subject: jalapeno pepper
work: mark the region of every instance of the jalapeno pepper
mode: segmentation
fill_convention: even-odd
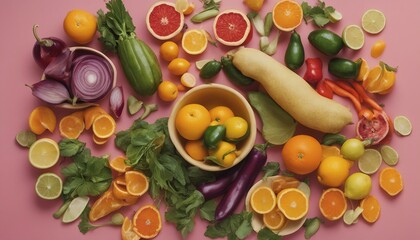
[[[354,61],[342,58],[334,58],[329,61],[328,68],[329,73],[339,78],[346,79],[353,79],[357,78],[360,68],[362,62],[360,60]]]
[[[226,127],[223,125],[213,125],[208,127],[204,133],[203,141],[204,145],[207,149],[213,149],[217,148],[218,143],[225,137],[226,131]]]
[[[322,62],[320,58],[307,58],[305,61],[306,67],[306,71],[303,78],[309,83],[311,84],[315,84],[322,80],[323,76],[323,71],[322,73],[323,66]]]

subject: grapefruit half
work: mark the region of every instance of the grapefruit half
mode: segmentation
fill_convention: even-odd
[[[215,19],[213,25],[213,29],[216,40],[222,44],[228,46],[239,46],[245,43],[246,40],[251,31],[251,25],[249,20],[243,12],[236,10],[230,9],[232,10],[226,10],[218,14]]]
[[[146,22],[148,31],[156,38],[160,40],[167,40],[172,38],[179,34],[183,28],[184,24],[184,15],[176,10],[174,3],[170,2],[163,1],[159,1],[152,5],[149,10],[146,17]]]

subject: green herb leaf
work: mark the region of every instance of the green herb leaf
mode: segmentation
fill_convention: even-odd
[[[84,149],[86,144],[76,139],[64,139],[59,142],[60,156],[65,157],[72,157],[79,153]]]
[[[268,177],[278,175],[280,171],[280,164],[277,162],[268,162],[263,168],[262,170],[264,174],[263,176],[263,180],[266,180]]]
[[[318,0],[316,5],[314,6],[310,6],[308,2],[302,1],[301,5],[303,12],[303,16],[306,23],[313,21],[317,26],[322,28],[323,27],[327,24],[331,22],[331,19],[329,18],[330,14],[334,12],[335,8],[331,6],[326,6],[325,2]]]
[[[232,215],[220,222],[208,226],[204,235],[210,238],[217,238],[228,237],[228,239],[243,239],[247,237],[252,231],[251,223],[252,217],[252,213],[246,211],[240,212],[242,213]]]
[[[89,219],[89,213],[91,208],[88,206],[86,206],[86,207],[80,216],[81,220],[78,225],[79,231],[84,234],[88,232],[97,228],[97,227],[90,224]]]
[[[281,240],[282,238],[282,237],[278,235],[268,228],[263,228],[258,232],[257,237],[257,239],[260,240]]]
[[[210,201],[206,201],[202,207],[200,209],[200,216],[201,218],[210,222],[214,220],[215,216],[215,212],[217,205],[215,201],[213,200],[208,200]]]

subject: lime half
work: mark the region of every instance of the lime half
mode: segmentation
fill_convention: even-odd
[[[410,121],[407,117],[403,116],[396,116],[394,119],[393,126],[394,124],[394,128],[400,135],[405,136],[407,136],[411,134],[412,129],[412,125]]]
[[[388,145],[383,145],[380,150],[380,152],[382,156],[383,161],[388,165],[390,166],[394,166],[398,163],[399,159],[399,157],[398,153],[395,149]]]
[[[57,162],[59,158],[60,153],[59,152],[59,147],[57,143],[53,139],[47,138],[41,138],[33,143],[30,147],[29,152],[29,160],[32,165],[37,168],[42,169],[46,169],[51,167],[55,165]]]
[[[358,166],[360,171],[366,174],[372,174],[379,170],[379,166],[380,168],[382,162],[382,158],[381,154],[378,150],[374,149],[366,149],[364,153],[358,160]]]
[[[342,35],[343,41],[347,47],[354,50],[358,50],[362,48],[365,42],[364,33],[362,29],[359,26],[355,25],[349,25],[344,28]]]
[[[386,22],[386,18],[384,14],[380,11],[376,9],[369,9],[363,14],[362,19],[362,28],[367,32],[373,34],[377,34],[381,32],[385,27]]]
[[[63,223],[69,223],[74,221],[79,218],[79,217],[82,213],[86,207],[89,201],[89,197],[85,196],[81,197],[78,197],[73,199],[64,214],[62,220]]]
[[[359,207],[358,206],[355,210],[351,209],[346,211],[343,217],[344,222],[348,225],[351,225],[357,223],[358,218],[363,211],[363,208]]]
[[[58,198],[61,194],[62,190],[62,181],[60,177],[54,173],[45,173],[41,175],[40,175],[37,180],[35,186],[35,190],[38,196],[44,199],[50,200]]]

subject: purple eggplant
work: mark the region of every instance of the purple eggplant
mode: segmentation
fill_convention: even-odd
[[[266,150],[269,144],[260,144],[253,147],[253,148],[244,160],[243,167],[239,170],[238,175],[228,188],[218,205],[215,212],[215,220],[218,221],[222,220],[231,215],[235,210],[241,200],[249,190],[260,172],[266,163],[267,159]]]
[[[33,55],[34,59],[39,66],[43,69],[45,69],[52,60],[59,55],[60,55],[63,50],[67,48],[67,47],[64,41],[58,38],[52,37],[44,38],[40,38],[37,33],[37,31],[38,25],[34,25],[33,28],[33,32],[34,36],[36,39],[36,41],[33,48]]]
[[[238,165],[225,171],[218,179],[212,182],[204,183],[197,187],[197,190],[201,192],[204,197],[206,201],[217,197],[220,196],[227,191],[227,190],[230,185],[238,175],[240,169],[242,164],[238,164]]]

